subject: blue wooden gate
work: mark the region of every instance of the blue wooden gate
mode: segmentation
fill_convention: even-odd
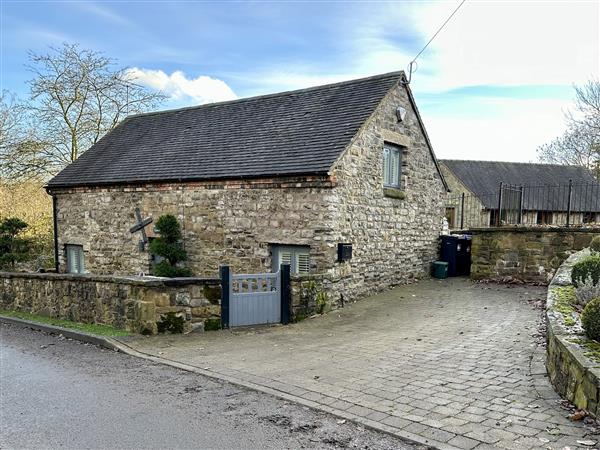
[[[221,283],[222,291],[221,318],[223,328],[238,326],[279,323],[288,323],[290,318],[290,265],[282,265],[279,271],[275,273],[245,274],[231,274],[228,267],[221,267]]]

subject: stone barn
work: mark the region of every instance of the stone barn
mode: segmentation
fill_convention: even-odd
[[[574,166],[551,164],[493,161],[458,160],[440,160],[440,166],[450,190],[446,213],[450,228],[459,229],[462,220],[463,229],[496,226],[498,219],[498,208],[500,185],[523,186],[522,199],[517,198],[520,192],[512,191],[513,199],[505,197],[510,190],[503,191],[505,208],[501,214],[501,222],[537,226],[565,225],[567,221],[567,209],[570,208],[569,220],[571,225],[586,225],[595,224],[600,221],[600,202],[598,198],[600,186],[589,170],[581,166]],[[522,217],[517,218],[516,206],[520,206]],[[463,204],[460,197],[465,194],[464,212],[461,218]],[[568,187],[572,183],[570,205]]]
[[[438,252],[438,238],[442,229],[446,185],[404,74],[399,72],[289,92],[128,117],[107,135],[49,182],[46,189],[53,198],[56,235],[55,244],[58,272],[124,275],[152,274],[153,258],[140,242],[140,232],[129,232],[140,221],[171,213],[181,222],[189,268],[198,276],[217,276],[220,265],[229,265],[233,271],[246,273],[269,272],[283,263],[291,264],[292,274],[319,278],[335,296],[351,299],[382,290],[412,279],[427,276]],[[152,240],[152,223],[144,229]]]

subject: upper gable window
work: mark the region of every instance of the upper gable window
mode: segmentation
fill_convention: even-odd
[[[383,183],[385,187],[389,187],[400,188],[401,168],[401,157],[402,153],[401,148],[389,144],[385,144],[383,152]]]

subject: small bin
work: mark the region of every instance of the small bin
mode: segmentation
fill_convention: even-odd
[[[448,277],[448,262],[440,261],[435,261],[433,264],[433,274],[434,278],[440,279],[444,279]]]

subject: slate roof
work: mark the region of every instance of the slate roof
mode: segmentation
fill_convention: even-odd
[[[438,161],[447,167],[458,179],[490,209],[497,209],[499,188],[501,182],[507,185],[524,186],[523,208],[527,210],[566,211],[568,202],[568,187],[569,179],[573,181],[571,205],[573,211],[600,211],[600,186],[589,170],[579,166],[573,166],[549,164],[490,161],[458,160],[442,160]]]
[[[402,71],[306,89],[182,109],[130,116],[50,181],[48,187],[88,186],[165,181],[182,181],[291,175],[326,174],[359,129],[389,90],[401,80]]]

